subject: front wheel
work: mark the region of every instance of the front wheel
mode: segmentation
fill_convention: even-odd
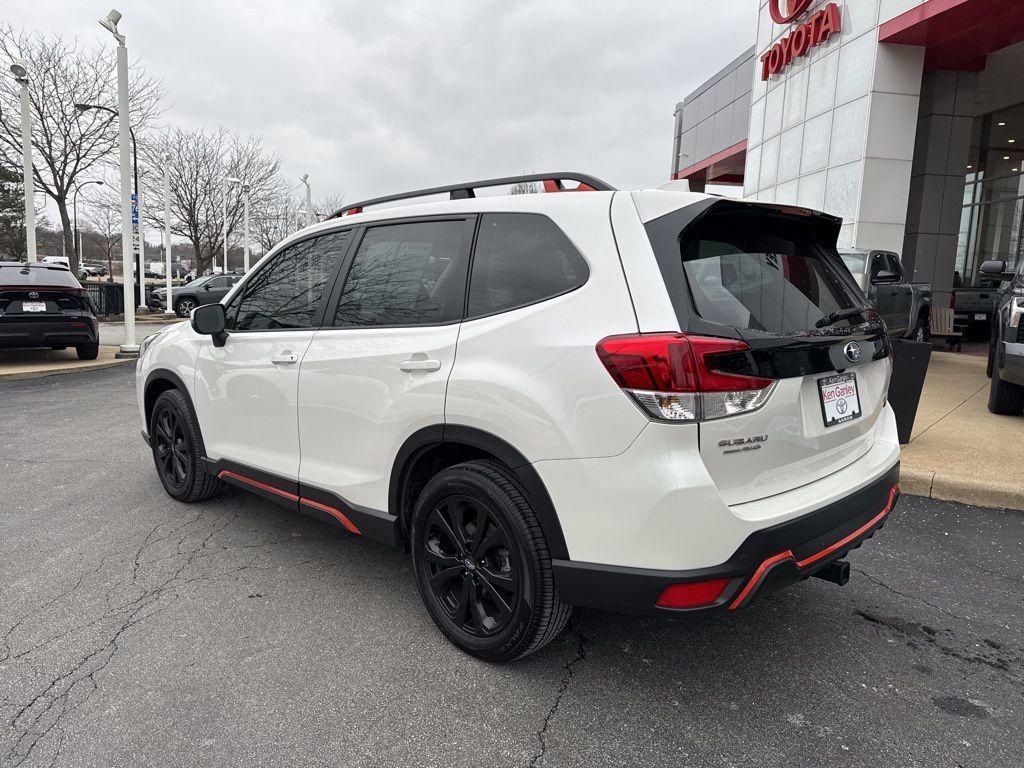
[[[416,501],[411,524],[413,563],[419,592],[432,619],[447,638],[464,652],[488,661],[506,662],[522,658],[542,648],[562,631],[573,609],[561,602],[555,589],[549,551],[538,519],[513,476],[504,466],[488,461],[474,461],[447,468],[430,480]]]
[[[178,300],[175,304],[175,309],[177,316],[184,318],[189,316],[192,311],[196,308],[197,304],[195,300],[186,297]]]
[[[990,393],[988,408],[991,413],[1003,415],[1020,415],[1024,410],[1024,386],[1019,385],[1004,381],[1000,378],[998,369],[993,369],[990,386]]]
[[[185,396],[177,390],[168,390],[159,395],[153,407],[149,423],[151,448],[158,475],[166,492],[175,499],[188,503],[203,500],[216,494],[222,487],[222,482],[214,475],[207,472],[202,460],[198,426]]]

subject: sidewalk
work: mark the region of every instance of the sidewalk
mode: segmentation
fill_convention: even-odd
[[[135,359],[114,359],[119,347],[100,345],[98,359],[85,361],[79,360],[73,347],[59,351],[40,349],[0,350],[0,381],[4,381],[36,378],[58,374],[90,371],[118,365],[134,363]]]
[[[902,449],[901,489],[904,493],[960,502],[978,506],[1024,510],[1024,486],[1020,450],[1024,443],[1024,416],[996,416],[987,410],[989,380],[986,376],[986,357],[933,351],[925,384],[910,443]]]

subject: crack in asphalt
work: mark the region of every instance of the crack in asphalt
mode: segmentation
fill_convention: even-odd
[[[586,640],[578,620],[575,616],[572,620],[571,631],[577,636],[577,643],[573,657],[566,661],[563,665],[564,672],[559,688],[539,730],[536,734],[539,746],[538,750],[529,762],[529,768],[536,768],[541,760],[546,757],[548,749],[547,737],[551,724],[572,681],[576,666],[586,660]]]
[[[65,724],[68,715],[84,704],[99,687],[97,679],[116,655],[127,632],[167,609],[191,585],[206,581],[214,582],[229,574],[233,575],[252,566],[251,562],[219,572],[215,564],[202,572],[194,571],[199,561],[211,552],[235,548],[214,544],[215,537],[229,527],[239,516],[244,502],[244,496],[232,515],[217,514],[213,518],[200,512],[161,536],[155,537],[160,528],[172,521],[163,521],[153,527],[133,554],[122,553],[122,561],[127,568],[126,576],[105,590],[107,609],[99,616],[12,653],[12,639],[16,631],[25,621],[73,595],[87,580],[100,574],[114,555],[104,556],[96,566],[80,576],[74,585],[20,617],[3,635],[4,662],[25,660],[38,651],[84,630],[108,623],[112,625],[103,638],[88,640],[87,650],[70,668],[51,678],[25,702],[6,719],[13,734],[10,746],[1,762],[12,767],[20,765],[33,755],[46,737],[56,729],[57,739],[49,764],[57,764],[66,739]],[[170,542],[180,533],[173,545],[174,556],[146,559],[143,554],[163,541]],[[154,582],[148,569],[168,558],[178,560]],[[125,590],[139,591],[133,598],[117,600],[117,593]]]
[[[918,602],[957,620],[971,623],[979,621],[979,619],[960,615],[952,612],[940,605],[934,603],[921,596],[908,593],[898,590],[887,583],[859,568],[851,568],[852,571],[863,576],[872,583],[885,589],[893,594],[908,600]]]

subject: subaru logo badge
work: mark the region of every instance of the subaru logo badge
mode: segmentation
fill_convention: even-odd
[[[859,361],[862,355],[862,349],[858,342],[849,342],[844,349],[844,353],[849,361],[855,363]]]
[[[38,299],[39,297],[39,293],[34,291],[28,293],[28,295],[30,299]]]

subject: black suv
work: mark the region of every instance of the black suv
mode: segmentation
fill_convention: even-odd
[[[43,263],[0,262],[0,348],[48,347],[59,351],[73,345],[80,359],[91,360],[98,356],[98,324],[92,299],[71,272],[63,265]]]
[[[992,413],[1014,415],[1024,413],[1024,260],[1021,261],[1014,272],[1005,261],[986,261],[981,268],[982,274],[1004,281],[1000,287],[996,302],[988,364],[988,373],[992,379],[988,407]]]
[[[174,288],[172,294],[174,305],[173,309],[179,317],[188,317],[193,309],[198,306],[220,302],[237,282],[241,279],[241,275],[229,274],[207,276],[201,277],[183,286]],[[166,310],[166,288],[157,288],[151,292],[148,302],[149,309],[160,310]]]

